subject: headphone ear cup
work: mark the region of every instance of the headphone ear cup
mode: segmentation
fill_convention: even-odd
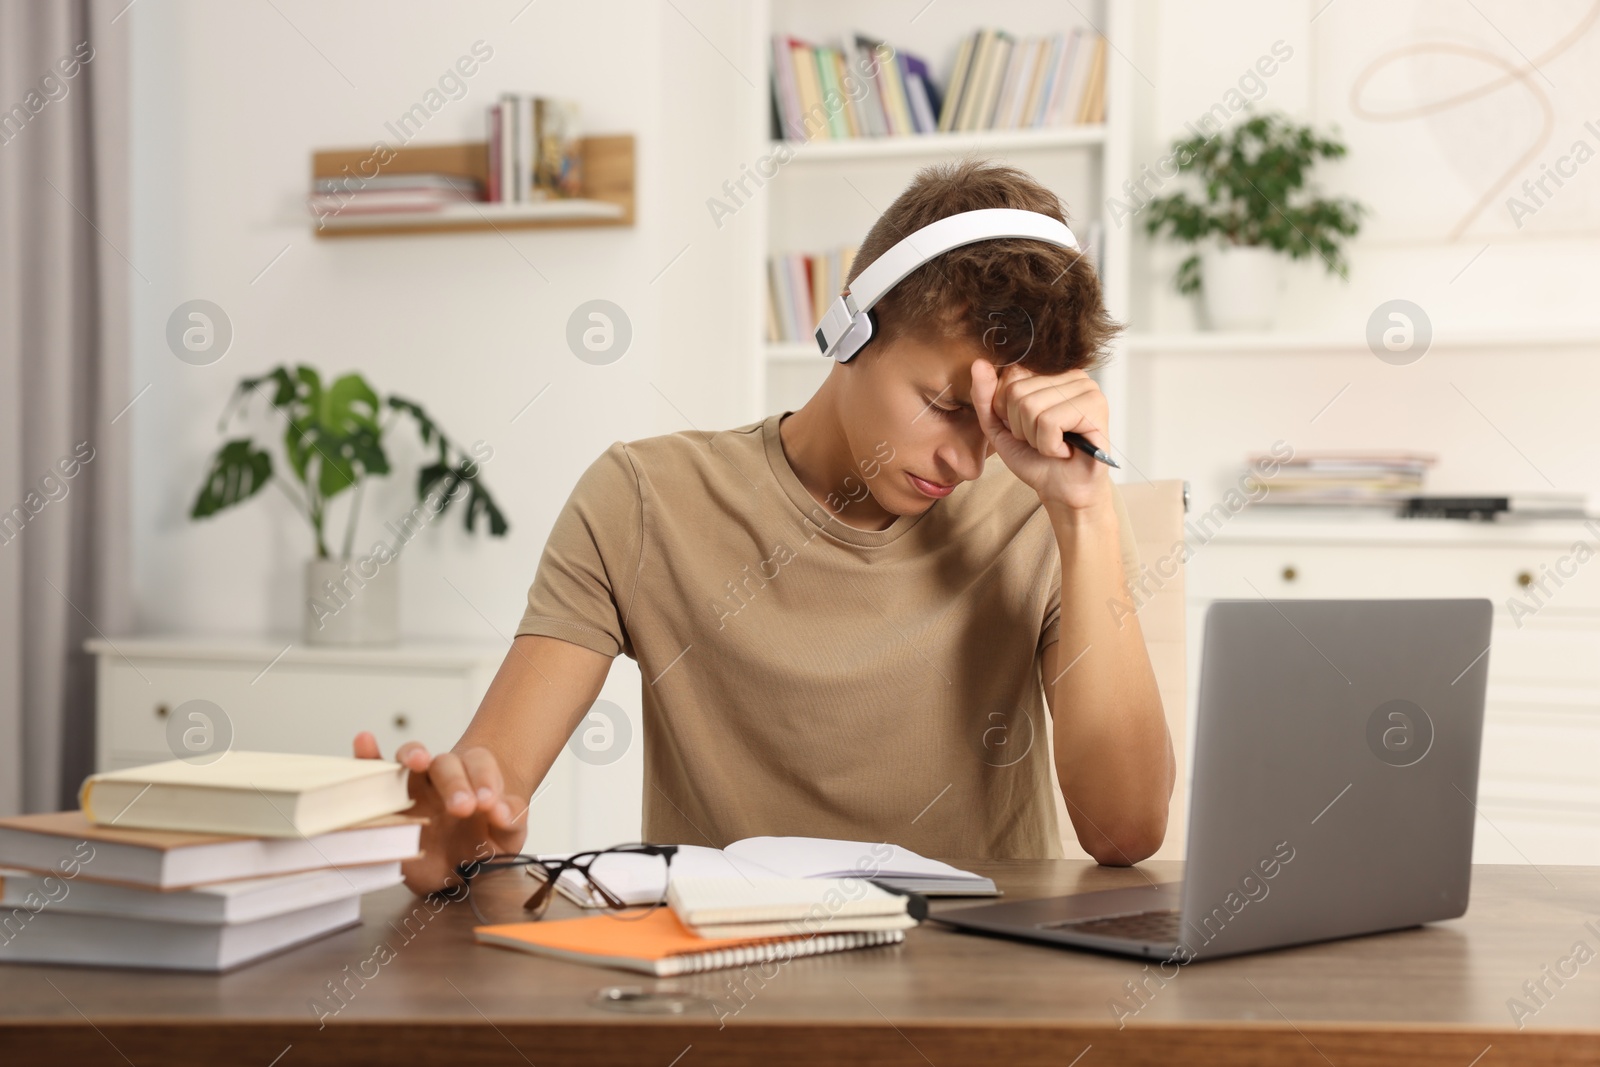
[[[856,329],[863,331],[859,341],[855,342],[854,350],[850,354],[849,359],[854,359],[878,333],[878,319],[875,309],[867,309],[864,318],[858,316]]]
[[[834,357],[837,363],[847,363],[856,357],[871,339],[876,336],[878,323],[875,311],[870,309],[863,314],[858,312],[845,337],[840,340],[839,354]]]

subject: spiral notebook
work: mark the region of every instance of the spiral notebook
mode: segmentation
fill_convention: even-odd
[[[601,915],[567,920],[524,922],[474,927],[474,935],[479,942],[569,961],[623,969],[661,978],[902,942],[905,934],[898,929],[780,938],[705,938],[695,935],[682,924],[670,908],[662,907],[637,920]]]

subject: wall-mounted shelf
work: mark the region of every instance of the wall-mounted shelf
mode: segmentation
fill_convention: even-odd
[[[772,151],[786,144],[793,153],[793,162],[873,159],[922,156],[939,157],[955,154],[1026,150],[1040,150],[1099,146],[1105,144],[1106,128],[1103,124],[1050,128],[998,129],[951,133],[933,133],[884,137],[862,137],[846,139],[816,139],[804,142],[792,141],[771,141]]]
[[[608,135],[580,138],[581,197],[534,202],[463,202],[427,212],[345,213],[325,217],[314,232],[317,237],[343,237],[514,229],[633,225],[635,198],[634,136]],[[376,172],[384,175],[442,173],[474,179],[488,186],[488,150],[485,141],[400,148]],[[373,172],[375,162],[371,148],[318,151],[312,155],[312,179]]]

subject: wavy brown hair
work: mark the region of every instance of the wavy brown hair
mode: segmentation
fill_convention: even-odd
[[[1097,274],[1087,256],[1040,241],[1006,238],[975,242],[946,252],[911,272],[875,306],[879,329],[863,356],[904,336],[924,341],[964,338],[978,345],[999,365],[1017,362],[1038,373],[1053,374],[1100,365],[1107,343],[1123,328],[1106,311]],[[957,213],[986,208],[1021,208],[1069,222],[1060,198],[1023,171],[1007,165],[971,158],[924,167],[871,228],[853,260],[847,283],[901,239],[928,224]]]

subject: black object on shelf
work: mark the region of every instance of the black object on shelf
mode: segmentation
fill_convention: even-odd
[[[1399,512],[1401,518],[1447,519],[1481,521],[1493,521],[1501,514],[1509,512],[1511,507],[1510,497],[1502,496],[1416,496],[1403,499]]]

